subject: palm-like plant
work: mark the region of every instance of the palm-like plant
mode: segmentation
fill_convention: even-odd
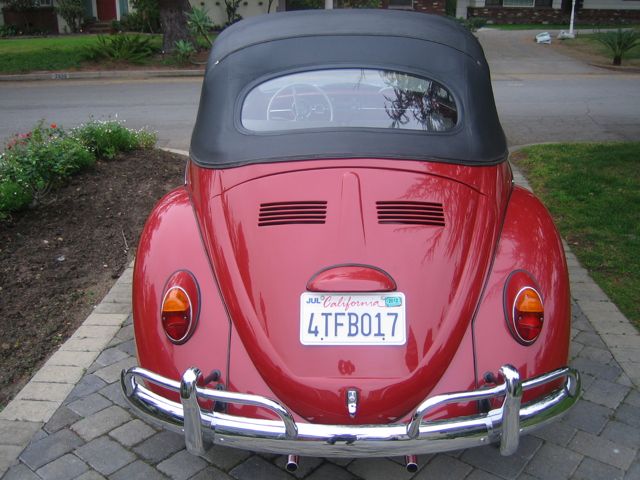
[[[612,64],[617,66],[621,65],[624,54],[635,47],[640,45],[640,32],[633,30],[628,30],[619,29],[616,31],[604,32],[595,36],[596,40],[607,48],[613,56],[613,60]]]

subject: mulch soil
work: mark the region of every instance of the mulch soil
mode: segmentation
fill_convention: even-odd
[[[98,161],[94,167],[76,176],[64,187],[51,193],[42,205],[19,214],[0,224],[0,325],[3,333],[0,343],[0,410],[11,399],[55,350],[71,335],[100,301],[133,258],[141,230],[150,211],[160,197],[183,182],[185,159],[159,150],[133,152],[108,161]]]

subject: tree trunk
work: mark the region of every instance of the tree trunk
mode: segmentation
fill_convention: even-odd
[[[621,59],[622,59],[621,55],[615,55],[613,59],[613,65],[618,66],[622,65],[621,64]]]
[[[163,34],[163,53],[171,53],[175,48],[175,42],[179,40],[189,41],[193,44],[194,40],[188,28],[186,14],[192,10],[188,0],[159,0],[158,4],[160,12],[160,21]]]

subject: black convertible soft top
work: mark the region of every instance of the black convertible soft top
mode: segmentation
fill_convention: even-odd
[[[321,158],[394,158],[482,165],[499,163],[507,157],[506,141],[496,113],[488,66],[481,47],[474,36],[454,21],[442,17],[413,12],[382,10],[315,10],[268,14],[241,21],[228,28],[217,38],[210,56],[204,81],[198,115],[191,141],[191,156],[197,164],[218,168],[232,167],[252,163]],[[455,98],[459,119],[455,128],[446,132],[372,128],[286,130],[274,132],[252,132],[243,128],[240,119],[243,100],[252,88],[270,79],[296,72],[343,68],[379,69],[397,71],[433,80],[446,87]]]

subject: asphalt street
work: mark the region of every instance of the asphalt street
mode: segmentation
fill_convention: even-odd
[[[494,92],[501,120],[511,146],[542,142],[605,140],[640,140],[640,75],[616,72],[590,66],[570,58],[546,46],[536,45],[532,40],[533,32],[510,32],[483,30],[478,33],[492,70]],[[187,150],[196,115],[202,80],[198,77],[146,80],[73,80],[0,82],[0,139],[29,130],[40,118],[70,128],[91,118],[100,119],[119,118],[134,128],[148,127],[158,132],[160,146]]]

